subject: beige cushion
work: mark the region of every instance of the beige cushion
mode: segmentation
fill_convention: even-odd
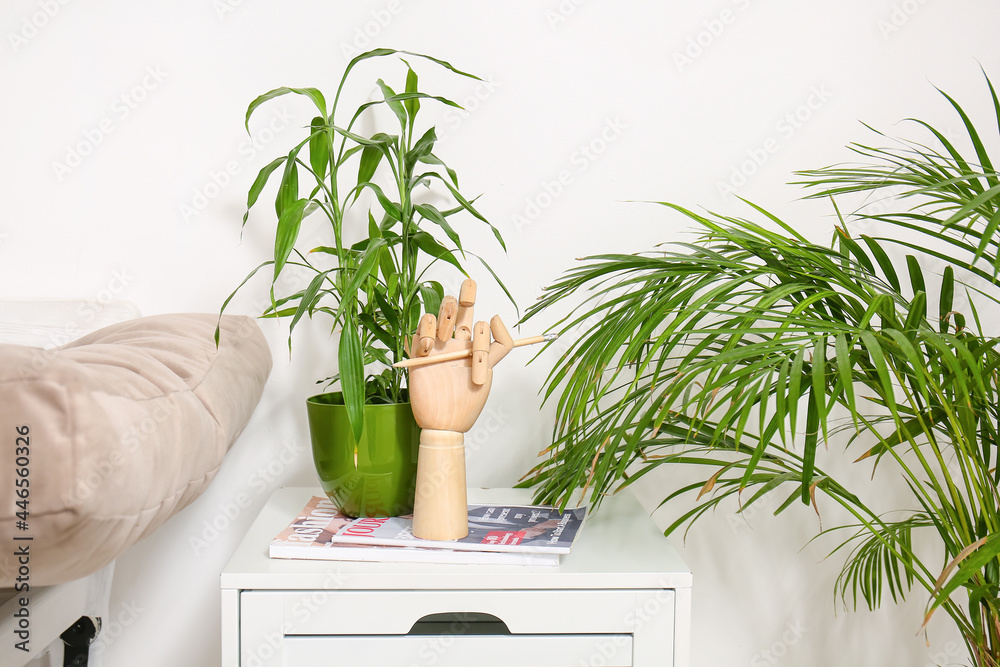
[[[56,584],[84,576],[103,567],[129,546],[149,534],[202,493],[217,472],[225,454],[245,426],[261,395],[272,364],[267,344],[252,318],[225,315],[218,350],[213,338],[218,315],[180,314],[146,317],[106,327],[69,344],[50,350],[14,345],[0,345],[0,507],[0,587],[13,586],[19,566],[12,554],[16,545],[30,545],[30,585]],[[17,427],[29,427],[27,530],[19,530],[16,503]],[[31,536],[32,541],[15,541],[14,536]]]

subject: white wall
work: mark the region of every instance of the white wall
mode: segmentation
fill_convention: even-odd
[[[834,3],[758,0],[669,3],[583,0],[493,2],[189,0],[145,1],[6,0],[0,7],[1,164],[0,298],[132,299],[145,314],[216,310],[235,284],[269,251],[267,204],[238,243],[246,190],[260,167],[297,139],[311,112],[302,100],[282,99],[261,112],[253,129],[279,128],[260,152],[249,146],[241,123],[247,104],[258,94],[283,84],[331,89],[355,47],[380,45],[431,53],[490,79],[489,87],[447,80],[449,94],[469,101],[468,116],[443,118],[443,153],[509,241],[506,258],[474,225],[469,233],[524,307],[577,256],[612,250],[632,253],[678,237],[687,224],[664,209],[627,200],[666,200],[735,213],[740,206],[718,186],[736,182],[739,194],[770,207],[819,240],[828,238],[831,223],[826,206],[795,201],[790,172],[847,159],[846,142],[870,138],[858,120],[892,131],[909,115],[959,130],[933,85],[957,95],[973,114],[990,112],[978,64],[1000,80],[1000,5],[986,0],[846,0]],[[212,487],[194,504],[118,561],[110,637],[101,647],[108,666],[216,665],[219,651],[218,574],[266,497],[278,486],[314,483],[302,401],[334,363],[322,333],[303,330],[289,361],[283,329],[264,323],[277,361],[263,401]],[[819,526],[808,508],[774,519],[760,512],[745,526],[726,507],[682,538],[670,538],[695,571],[694,665],[921,665],[962,659],[946,622],[918,637],[923,600],[873,613],[834,613],[832,585],[840,564],[814,546],[798,551]],[[545,374],[547,358],[522,369],[523,351],[504,362],[468,468],[472,485],[513,484],[546,444],[552,413],[532,399]],[[679,478],[663,474],[638,489],[650,509]],[[483,288],[480,313],[495,309],[510,323],[517,317],[493,289]],[[563,192],[548,198],[545,189],[566,170]],[[234,312],[251,312],[257,292],[236,303]],[[239,493],[252,504],[227,519]],[[211,522],[231,524],[217,535],[205,531]],[[746,161],[771,148],[760,167]],[[753,174],[733,181],[740,168]],[[196,550],[193,536],[209,544]]]

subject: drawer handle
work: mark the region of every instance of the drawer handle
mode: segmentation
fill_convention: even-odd
[[[407,635],[507,635],[511,634],[505,622],[491,614],[475,612],[449,612],[428,614],[415,621]]]

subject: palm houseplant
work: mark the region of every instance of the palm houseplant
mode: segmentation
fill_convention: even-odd
[[[406,356],[406,340],[416,329],[422,309],[436,313],[444,293],[441,283],[427,278],[427,269],[440,260],[465,273],[463,262],[477,256],[464,247],[455,219],[462,217],[489,226],[502,248],[504,239],[461,191],[457,174],[436,154],[436,130],[417,121],[423,103],[459,107],[448,98],[422,92],[413,62],[426,62],[460,78],[479,78],[431,56],[380,48],[358,55],[346,66],[329,109],[325,95],[317,88],[276,88],[254,99],[246,110],[246,128],[255,111],[271,100],[288,94],[307,96],[317,111],[300,143],[262,168],[249,190],[244,225],[268,184],[276,184],[274,255],[251,271],[221,308],[261,269],[270,275],[269,304],[261,317],[289,318],[289,352],[294,329],[304,318],[322,320],[337,340],[336,373],[319,382],[340,387],[309,398],[307,404],[314,460],[324,490],[343,512],[357,517],[407,513],[412,509],[418,433],[408,402],[405,369],[391,367]],[[376,98],[347,110],[341,97],[352,74],[363,61],[398,55],[406,78],[394,89],[380,77],[376,82]]]
[[[723,499],[736,498],[743,512],[774,492],[778,516],[795,503],[833,503],[851,518],[821,532],[834,542],[833,554],[845,562],[835,586],[844,603],[878,608],[884,595],[898,601],[918,591],[927,602],[924,626],[934,613],[946,613],[964,637],[973,666],[1000,666],[1000,432],[1000,324],[993,315],[1000,303],[1000,180],[986,149],[1000,126],[1000,102],[987,77],[995,117],[987,139],[954,99],[944,95],[963,126],[964,149],[926,122],[911,121],[929,136],[925,142],[899,140],[885,149],[854,143],[858,162],[799,173],[808,197],[828,199],[836,223],[831,244],[813,243],[788,222],[750,203],[752,219],[694,211],[668,203],[700,229],[694,240],[636,254],[591,256],[550,285],[525,319],[557,307],[560,335],[583,331],[545,380],[544,397],[557,403],[554,443],[524,483],[537,486],[537,500],[564,503],[581,491],[593,501],[639,480],[662,484],[649,473],[671,465],[704,471],[694,483],[662,490],[663,502],[675,512],[668,534],[705,518]],[[876,511],[867,496],[874,473],[902,481],[903,499],[893,512]],[[835,477],[819,467],[826,457],[849,456],[859,474]]]

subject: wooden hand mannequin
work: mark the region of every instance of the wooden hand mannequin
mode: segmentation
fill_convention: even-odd
[[[456,351],[473,350],[471,357],[412,367],[409,376],[409,394],[416,422],[421,428],[414,507],[413,534],[424,539],[447,540],[460,539],[468,534],[464,435],[473,425],[484,407],[491,385],[493,367],[513,348],[513,341],[499,317],[494,316],[488,326],[484,320],[472,325],[476,290],[475,282],[470,279],[463,282],[458,301],[450,295],[443,300],[437,317],[428,313],[423,316],[410,347],[412,357],[424,357]]]

